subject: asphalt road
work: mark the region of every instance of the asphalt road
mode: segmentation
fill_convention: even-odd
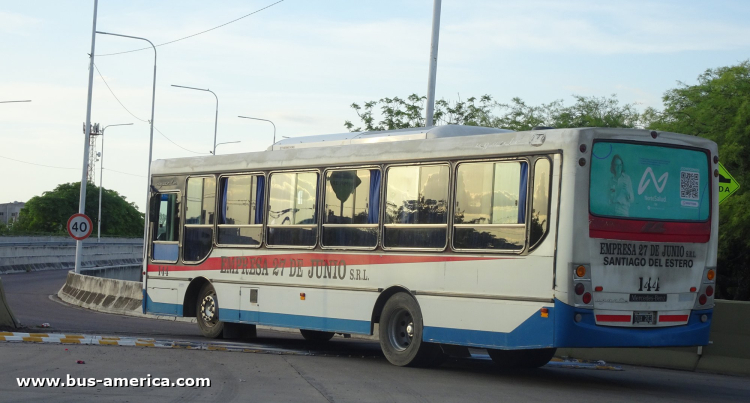
[[[35,399],[57,401],[165,401],[199,400],[203,401],[320,402],[472,402],[525,401],[627,402],[638,401],[661,402],[750,402],[750,383],[747,378],[658,369],[622,366],[623,371],[570,369],[550,365],[539,369],[507,372],[496,370],[490,361],[475,359],[453,359],[436,369],[401,368],[390,365],[379,352],[377,344],[360,340],[336,338],[324,347],[309,344],[296,334],[265,331],[255,343],[301,350],[310,354],[268,354],[131,347],[62,345],[0,342],[0,401],[7,402]],[[147,336],[177,340],[201,339],[194,324],[103,314],[69,306],[50,300],[64,282],[65,272],[40,272],[1,276],[11,307],[23,323],[33,325],[49,322],[53,331]],[[209,378],[211,388],[99,387],[90,388],[18,387],[19,377],[99,378],[147,378]]]

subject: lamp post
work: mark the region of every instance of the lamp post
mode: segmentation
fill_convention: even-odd
[[[242,141],[233,141],[229,142],[224,142],[216,144],[215,147],[219,146],[217,145],[230,144],[235,143],[239,143]],[[212,154],[216,155],[215,154],[215,149],[214,147],[214,152]]]
[[[100,175],[99,198],[98,214],[97,227],[97,242],[100,242],[101,221],[102,203],[102,194],[103,172],[103,166],[104,144],[104,135],[106,128],[113,126],[120,126],[131,125],[134,123],[129,123],[125,124],[117,124],[109,125],[105,126],[101,133],[102,139],[102,146],[100,166]]]
[[[192,87],[177,85],[170,85],[174,87],[203,91],[210,92],[215,96],[216,100],[215,124],[214,140],[214,144],[213,153],[215,155],[217,133],[218,111],[218,98],[216,94],[212,91],[209,89],[204,89]]]
[[[430,127],[434,126],[433,118],[434,118],[435,91],[437,64],[440,25],[441,5],[441,0],[434,0],[431,42],[430,63],[429,67],[428,82],[427,96],[425,116],[425,126]]]
[[[94,0],[94,7],[92,29],[90,58],[87,97],[87,105],[85,127],[85,135],[83,159],[82,176],[80,187],[79,202],[79,214],[85,214],[86,190],[87,185],[88,165],[90,149],[91,121],[92,98],[93,90],[93,76],[95,49],[96,27],[97,18],[98,0]],[[81,268],[81,261],[83,248],[83,244],[81,240],[76,240],[76,247],[74,269],[76,274],[80,274]]]
[[[276,129],[275,124],[271,121],[270,120],[257,118],[244,116],[237,116],[240,118],[250,119],[255,120],[264,121],[268,122],[272,124],[274,129],[273,140],[274,145],[275,143],[276,133]]]
[[[27,102],[31,102],[31,100],[14,100],[12,101],[0,101],[0,103],[14,103]]]
[[[143,258],[143,290],[146,291],[146,279],[147,265],[149,217],[151,177],[150,177],[153,143],[154,114],[155,98],[156,69],[157,53],[155,47],[152,42],[145,38],[111,33],[106,32],[96,31],[96,33],[147,41],[152,47],[154,51],[154,68],[152,92],[151,118],[150,123],[150,137],[148,163],[147,178],[147,186],[144,223],[144,235]],[[146,300],[144,297],[143,304],[143,311],[145,314],[145,306]],[[92,51],[92,65],[93,63],[93,49]],[[93,66],[91,66],[92,71],[93,73]]]

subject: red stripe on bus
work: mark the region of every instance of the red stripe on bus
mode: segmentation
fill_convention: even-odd
[[[199,265],[183,266],[153,263],[148,265],[148,272],[157,272],[161,268],[168,267],[170,271],[187,271],[233,269],[257,269],[256,263],[260,259],[269,269],[273,269],[274,259],[284,260],[284,267],[289,268],[291,259],[297,261],[302,260],[302,267],[312,267],[312,260],[344,261],[347,266],[394,264],[435,263],[463,261],[475,261],[492,260],[515,259],[507,257],[479,257],[445,256],[388,255],[372,254],[362,254],[298,253],[291,252],[287,254],[271,254],[251,256],[236,256],[214,257],[208,259]],[[229,265],[222,268],[222,259],[230,259]]]
[[[611,239],[633,241],[662,242],[705,243],[710,240],[711,224],[710,220],[698,223],[672,222],[663,222],[596,217],[589,213],[589,237],[596,238]]]
[[[659,318],[659,322],[686,322],[688,319],[688,315],[660,315]]]
[[[596,315],[596,320],[599,322],[630,322],[631,320],[631,316],[629,315]]]

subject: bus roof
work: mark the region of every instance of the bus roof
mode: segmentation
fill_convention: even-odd
[[[318,147],[326,147],[357,144],[369,144],[398,141],[429,139],[499,133],[508,133],[514,131],[503,129],[474,126],[452,125],[411,128],[383,131],[375,131],[355,132],[298,137],[285,139],[277,142],[268,148],[268,150],[281,150]]]
[[[330,167],[425,161],[439,159],[466,158],[491,158],[500,155],[512,156],[554,152],[565,149],[577,150],[579,141],[583,138],[602,138],[670,144],[681,146],[708,148],[717,154],[716,144],[709,140],[694,136],[659,131],[658,139],[652,139],[649,130],[608,128],[541,129],[519,132],[503,129],[472,126],[447,125],[428,128],[416,128],[375,132],[358,132],[311,136],[285,139],[274,144],[265,151],[156,160],[152,162],[152,175],[191,175],[215,172],[248,172],[266,170],[302,169],[324,166]]]

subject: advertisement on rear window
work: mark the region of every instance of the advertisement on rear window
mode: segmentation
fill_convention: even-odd
[[[628,143],[610,142],[595,142],[592,151],[590,190],[590,209],[592,214],[617,218],[629,218],[686,221],[705,221],[709,215],[709,181],[707,155],[703,152],[694,150]]]

